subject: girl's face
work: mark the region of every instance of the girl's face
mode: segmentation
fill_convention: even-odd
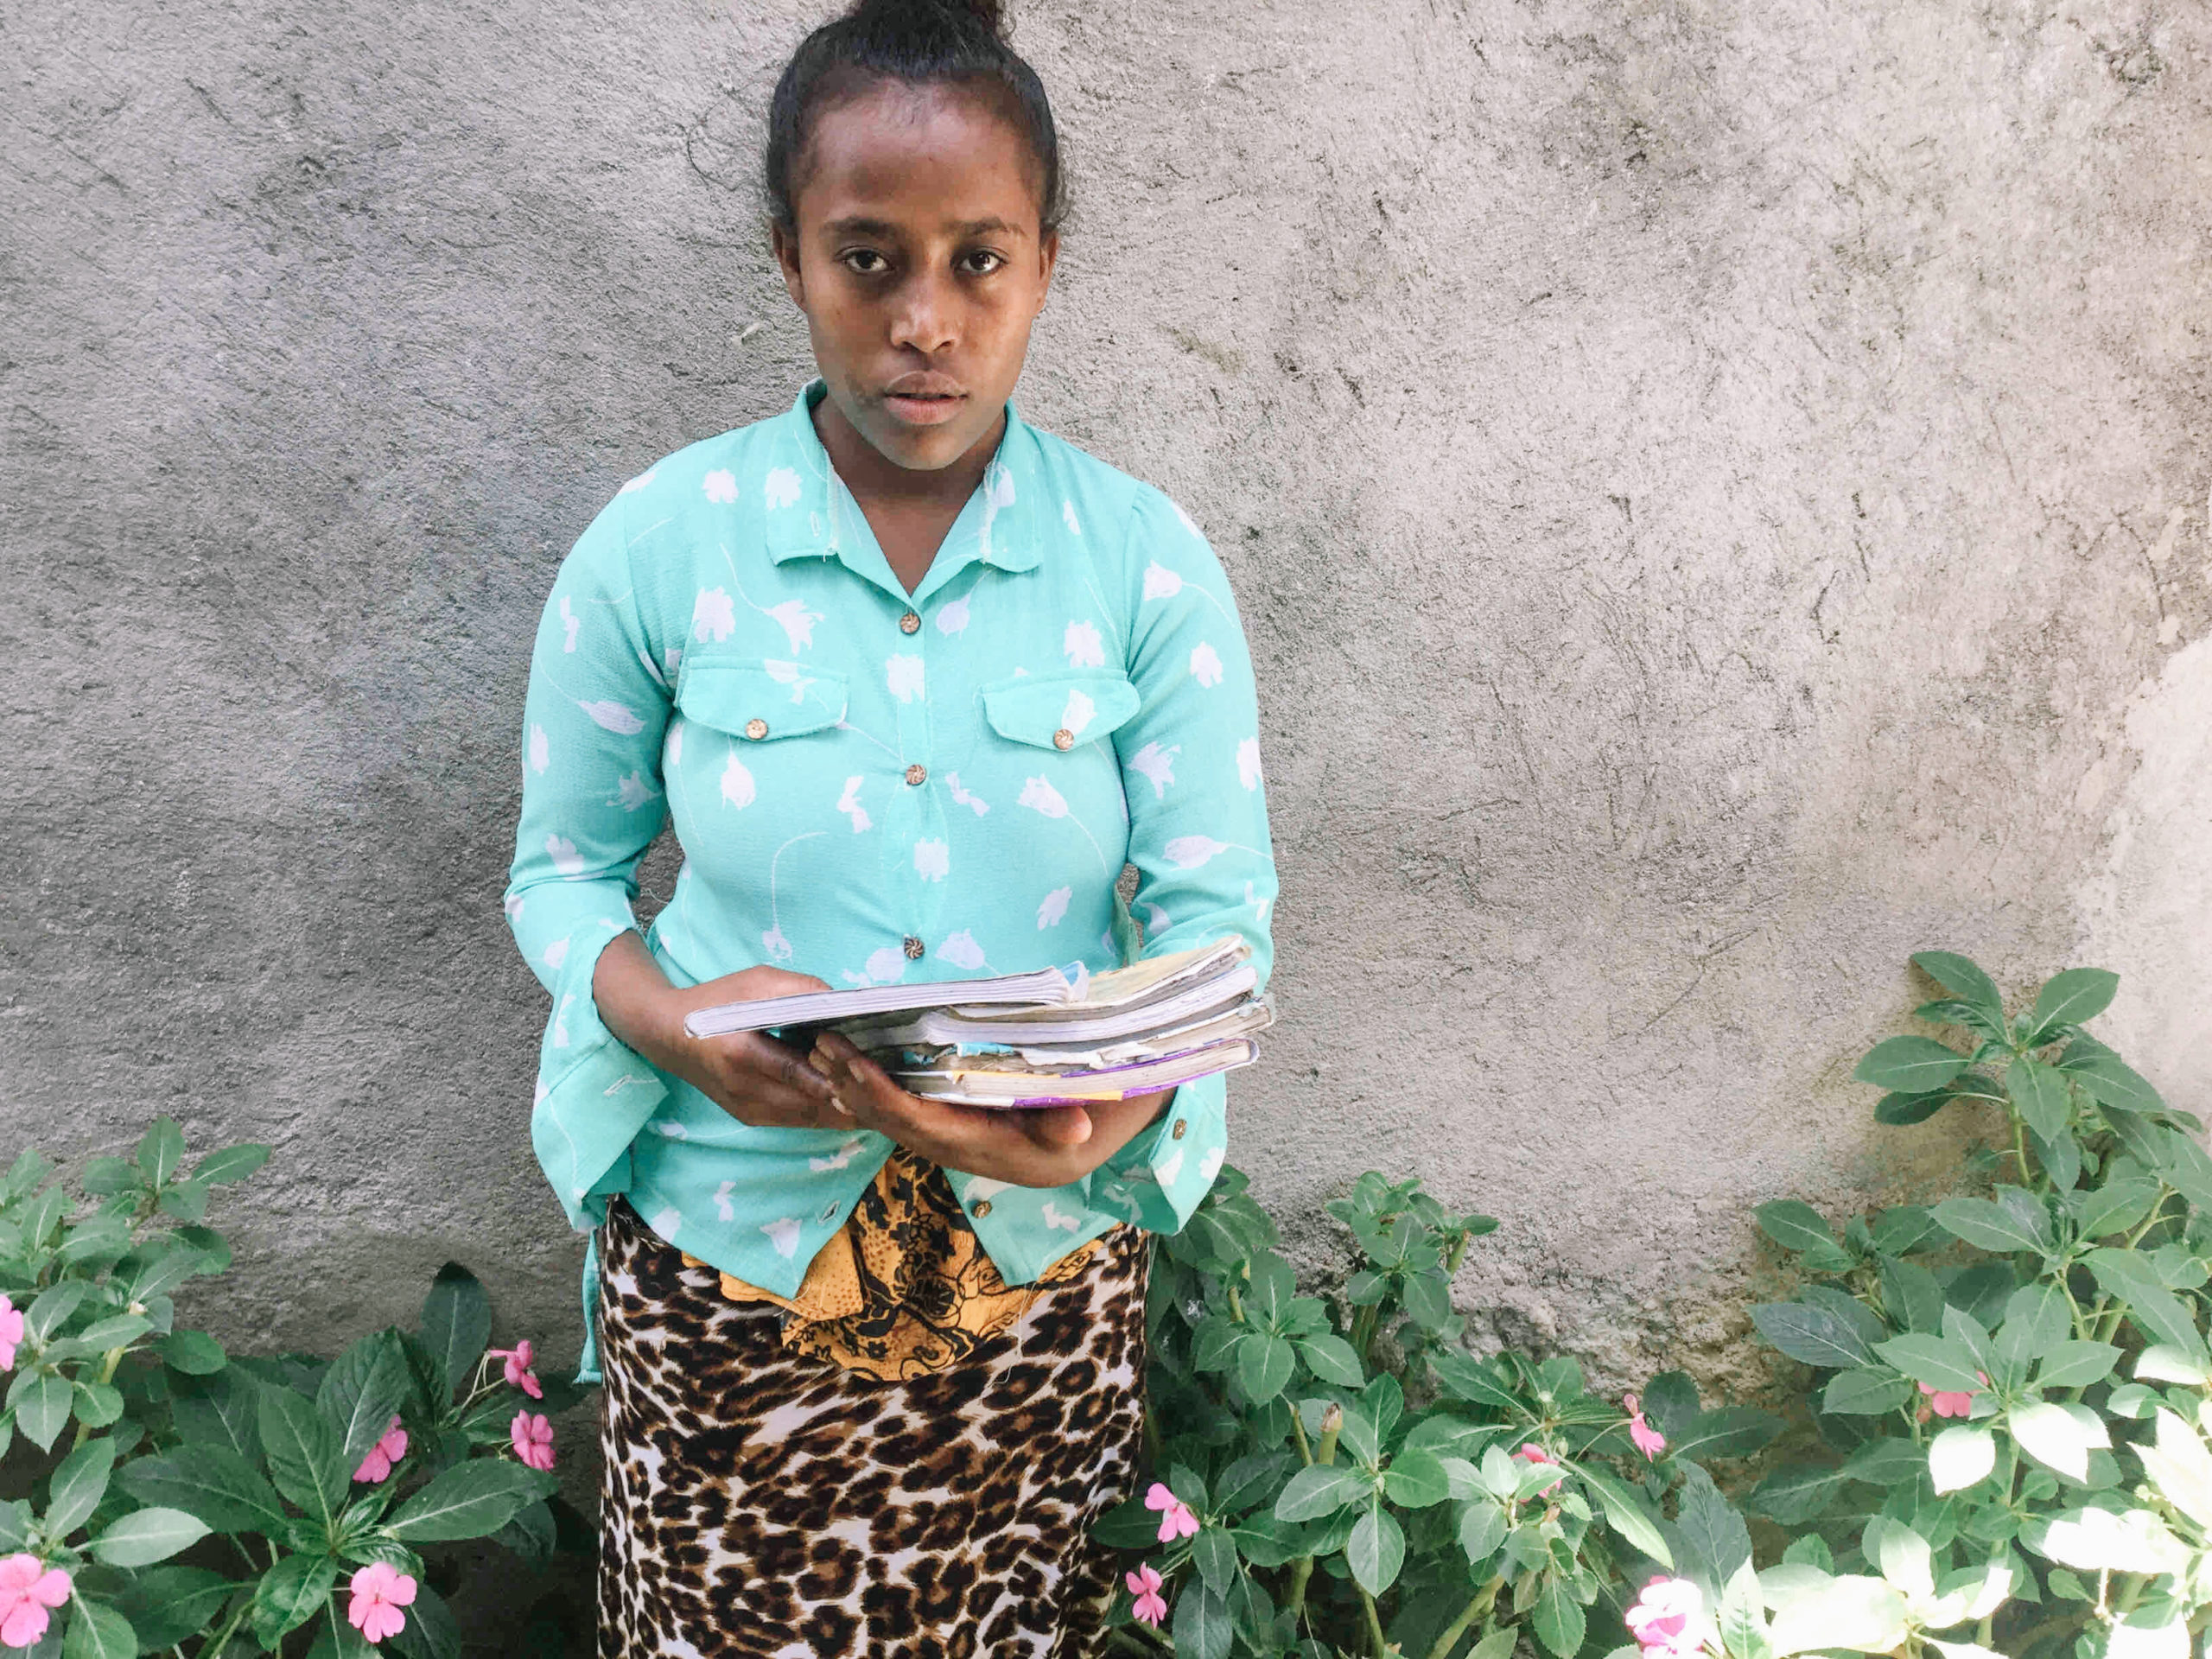
[[[889,82],[820,113],[803,158],[795,235],[775,232],[775,248],[791,296],[807,317],[815,358],[837,411],[886,459],[909,470],[942,469],[992,437],[1023,364],[1032,325],[1046,299],[1057,254],[1057,234],[1040,232],[1037,166],[1021,135],[981,101],[953,86]]]

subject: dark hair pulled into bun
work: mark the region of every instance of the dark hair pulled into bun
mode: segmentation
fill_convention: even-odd
[[[1048,99],[1035,71],[1007,42],[1002,0],[859,0],[848,13],[809,34],[785,67],[770,102],[763,182],[771,220],[787,234],[795,231],[798,174],[814,121],[823,110],[889,79],[912,85],[953,83],[979,94],[1021,135],[1039,167],[1041,227],[1055,231],[1065,214],[1065,189],[1057,133]]]

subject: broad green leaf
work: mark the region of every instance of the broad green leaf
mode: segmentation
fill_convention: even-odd
[[[1876,1249],[1886,1255],[1904,1256],[1942,1240],[1936,1236],[1940,1231],[1930,1215],[1923,1206],[1910,1205],[1893,1206],[1879,1214],[1872,1224],[1871,1232]]]
[[[1395,1582],[1404,1560],[1405,1540],[1398,1521],[1387,1510],[1376,1504],[1361,1515],[1345,1547],[1346,1560],[1356,1581],[1371,1594],[1380,1595]]]
[[[1421,1509],[1444,1501],[1450,1496],[1450,1484],[1445,1467],[1433,1453],[1413,1449],[1402,1449],[1392,1459],[1384,1475],[1384,1491],[1390,1502],[1408,1509]]]
[[[1597,1495],[1610,1526],[1634,1548],[1667,1568],[1673,1566],[1671,1553],[1654,1520],[1627,1486],[1606,1471],[1586,1463],[1571,1465],[1577,1478]]]
[[[2161,1192],[2160,1184],[2152,1179],[2140,1178],[2113,1181],[2079,1195],[2076,1212],[2080,1234],[2085,1237],[2099,1237],[2134,1229],[2147,1215]]]
[[[84,1281],[66,1279],[38,1294],[23,1311],[26,1335],[35,1343],[50,1339],[61,1325],[72,1316],[90,1292],[91,1287]]]
[[[378,1332],[357,1340],[335,1359],[324,1375],[316,1395],[316,1409],[339,1433],[342,1460],[350,1471],[390,1429],[392,1418],[400,1412],[409,1393],[410,1380],[404,1356],[392,1332]]]
[[[181,1165],[186,1149],[181,1128],[174,1118],[164,1116],[156,1119],[143,1136],[137,1150],[137,1162],[149,1185],[157,1187],[168,1180]]]
[[[443,1364],[446,1375],[456,1389],[463,1388],[488,1345],[491,1326],[490,1300],[476,1277],[457,1263],[448,1262],[439,1270],[425,1299],[420,1336],[426,1348]]]
[[[1255,1406],[1276,1397],[1288,1382],[1294,1371],[1294,1355],[1290,1343],[1281,1337],[1253,1333],[1237,1346],[1235,1372],[1247,1398]]]
[[[2088,1443],[2080,1424],[2060,1404],[2044,1402],[2017,1408],[2009,1414],[2006,1425],[2022,1449],[2040,1462],[2078,1481],[2086,1478]]]
[[[2212,1365],[2208,1365],[2203,1358],[2170,1345],[2158,1344],[2146,1348],[2139,1357],[2133,1373],[2138,1379],[2147,1382],[2169,1382],[2198,1388],[2212,1382]]]
[[[2158,1279],[2154,1273],[2135,1251],[2107,1247],[2091,1251],[2086,1259],[2102,1291],[2127,1306],[2131,1318],[2155,1343],[2172,1346],[2193,1360],[2204,1357],[2204,1344],[2190,1312]]]
[[[285,1524],[285,1514],[276,1493],[249,1461],[227,1446],[213,1442],[188,1443],[159,1457],[136,1459],[125,1465],[118,1478],[122,1487],[143,1504],[182,1509],[219,1533],[279,1532]]]
[[[385,1530],[404,1543],[466,1540],[492,1533],[528,1503],[551,1495],[559,1484],[552,1475],[501,1460],[471,1459],[435,1478],[389,1517]]]
[[[1972,1352],[1951,1338],[1910,1332],[1877,1345],[1877,1352],[1885,1361],[1912,1379],[1941,1391],[1975,1393],[1983,1388]]]
[[[1918,1264],[1889,1255],[1881,1260],[1879,1273],[1884,1303],[1892,1321],[1907,1331],[1939,1335],[1945,1300],[1942,1287],[1932,1274]]]
[[[1887,1126],[1902,1127],[1920,1123],[1936,1114],[1957,1097],[1948,1085],[1944,1088],[1922,1092],[1897,1090],[1885,1094],[1877,1104],[1874,1112],[1876,1121]]]
[[[346,1462],[337,1433],[308,1400],[287,1388],[271,1386],[261,1390],[258,1427],[271,1479],[276,1490],[330,1531],[347,1495],[353,1465]]]
[[[1211,1526],[1204,1528],[1192,1540],[1192,1559],[1203,1582],[1217,1594],[1225,1598],[1237,1569],[1237,1553],[1235,1544],[1224,1529]]]
[[[1716,1620],[1723,1650],[1735,1659],[1773,1659],[1773,1650],[1767,1631],[1759,1578],[1751,1562],[1745,1562],[1723,1589]]]
[[[68,1381],[50,1372],[24,1371],[10,1389],[8,1398],[18,1430],[42,1451],[48,1451],[71,1418],[73,1391]]]
[[[1556,1573],[1545,1577],[1530,1618],[1530,1626],[1541,1644],[1558,1659],[1571,1659],[1579,1652],[1586,1632],[1586,1615],[1580,1604]]]
[[[1999,989],[1988,975],[1970,959],[1955,953],[1932,950],[1914,953],[1910,960],[1925,973],[1958,997],[1971,1002],[2001,1026],[2003,1018],[2003,1000]]]
[[[2132,1447],[2165,1498],[2201,1526],[2212,1527],[2212,1457],[2197,1434],[2173,1413],[2161,1408],[2157,1412],[2154,1445],[2136,1444]]]
[[[1468,1651],[1464,1659],[1510,1659],[1516,1649],[1519,1627],[1513,1623],[1504,1623],[1493,1629]],[[1325,1659],[1325,1651],[1315,1644],[1299,1650],[1299,1659]],[[1608,1656],[1606,1659],[1619,1659],[1624,1653],[1631,1658],[1641,1650],[1631,1647]]]
[[[1751,1508],[1786,1527],[1798,1527],[1824,1514],[1841,1491],[1848,1478],[1840,1467],[1802,1465],[1785,1466],[1765,1478],[1750,1497]]]
[[[1878,1485],[1892,1487],[1918,1480],[1926,1471],[1925,1448],[1903,1436],[1881,1436],[1864,1442],[1854,1450],[1843,1465],[1842,1472],[1848,1478]]]
[[[1826,1220],[1808,1205],[1796,1200],[1777,1200],[1758,1206],[1754,1213],[1760,1228],[1783,1247],[1793,1251],[1802,1251],[1816,1244],[1834,1246],[1834,1237]]]
[[[1450,1351],[1432,1355],[1430,1365],[1447,1392],[1462,1400],[1498,1409],[1516,1412],[1524,1408],[1514,1392],[1497,1376],[1489,1363]]]
[[[1227,1602],[1201,1584],[1187,1584],[1177,1598],[1172,1627],[1174,1654],[1180,1659],[1228,1659],[1233,1638],[1233,1621]]]
[[[140,1568],[166,1560],[209,1535],[212,1529],[198,1517],[176,1509],[155,1507],[133,1511],[109,1525],[91,1544],[92,1554],[105,1565],[122,1568]]]
[[[2039,989],[2030,1020],[2036,1033],[2050,1033],[2062,1026],[2082,1024],[2104,1011],[2113,999],[2119,981],[2117,974],[2097,969],[2069,969],[2054,976]]]
[[[447,1605],[427,1584],[419,1586],[416,1599],[406,1611],[406,1623],[392,1642],[403,1659],[462,1659],[463,1645],[460,1626]]]
[[[1495,1501],[1479,1497],[1462,1506],[1458,1532],[1459,1542],[1471,1564],[1478,1567],[1488,1560],[1505,1539],[1508,1528],[1504,1512]]]
[[[2053,1346],[2044,1357],[2036,1380],[2037,1388],[2084,1387],[2103,1381],[2118,1363],[2121,1351],[2111,1344],[2082,1341],[2067,1341]]]
[[[2140,1607],[2126,1614],[2112,1625],[2105,1652],[2105,1659],[2188,1659],[2195,1644],[2183,1609],[2170,1602],[2153,1607]]]
[[[2104,1107],[2118,1111],[2141,1115],[2164,1111],[2165,1103],[2151,1083],[2114,1057],[2100,1056],[2079,1068],[2067,1068],[2071,1075]]]
[[[130,1582],[114,1592],[113,1605],[130,1623],[141,1644],[151,1654],[181,1643],[205,1630],[217,1618],[238,1586],[213,1571],[172,1564],[134,1573]]]
[[[2048,1141],[2065,1131],[2070,1117],[2069,1090],[2064,1076],[2055,1068],[2024,1056],[2012,1061],[2005,1074],[2005,1090],[2027,1128]]]
[[[1366,1378],[1357,1353],[1349,1342],[1332,1333],[1299,1340],[1295,1347],[1313,1375],[1325,1382],[1353,1388],[1359,1387]]]
[[[193,1182],[204,1185],[231,1184],[244,1180],[259,1170],[271,1154],[270,1146],[252,1143],[242,1143],[213,1152],[201,1160],[192,1174]]]
[[[1913,1528],[1885,1516],[1877,1516],[1867,1524],[1862,1551],[1878,1567],[1885,1580],[1904,1593],[1909,1602],[1933,1598],[1935,1589],[1929,1543]]]
[[[125,1402],[120,1391],[111,1384],[79,1381],[73,1385],[73,1414],[79,1423],[90,1428],[105,1427],[117,1422],[123,1414]]]
[[[225,1368],[228,1358],[216,1339],[204,1332],[188,1330],[175,1332],[157,1344],[165,1363],[177,1371],[194,1376],[210,1375]]]
[[[1675,1567],[1694,1576],[1700,1570],[1713,1585],[1725,1585],[1751,1553],[1749,1532],[1743,1517],[1732,1508],[1700,1465],[1687,1464],[1674,1532],[1689,1559],[1676,1555]]]
[[[337,1580],[338,1563],[327,1555],[301,1554],[282,1557],[264,1575],[256,1589],[251,1621],[264,1646],[275,1647],[276,1638],[306,1623],[326,1605]]]
[[[2076,1569],[2156,1574],[2187,1569],[2190,1553],[2154,1514],[2137,1508],[2120,1516],[2101,1509],[2080,1509],[2062,1513],[2030,1536],[2032,1548],[2048,1558]]]
[[[1788,1357],[1821,1368],[1856,1367],[1868,1363],[1871,1357],[1858,1331],[1830,1310],[1805,1302],[1760,1305],[1751,1310],[1753,1321],[1763,1335]]]
[[[170,1379],[171,1409],[175,1429],[183,1440],[222,1446],[251,1461],[259,1458],[257,1390],[242,1374],[228,1367],[207,1377],[174,1377]]]
[[[1931,1039],[1899,1035],[1879,1043],[1861,1061],[1853,1073],[1854,1079],[1891,1090],[1919,1094],[1936,1090],[1953,1081],[1967,1065],[1965,1058]]]
[[[91,1517],[106,1491],[118,1448],[111,1439],[94,1439],[66,1457],[52,1473],[44,1524],[49,1537],[58,1540],[67,1537]]]
[[[1774,1611],[1770,1634],[1777,1654],[1784,1656],[1808,1651],[1841,1649],[1866,1653],[1888,1653],[1903,1644],[1907,1631],[1905,1597],[1880,1578],[1849,1575],[1831,1579],[1817,1587],[1788,1599]]]
[[[1837,1373],[1827,1384],[1821,1395],[1822,1408],[1830,1414],[1842,1415],[1882,1414],[1896,1410],[1913,1396],[1913,1381],[1885,1367],[1862,1367]]]
[[[1995,1458],[1994,1436],[1985,1427],[1955,1426],[1936,1434],[1929,1447],[1929,1467],[1935,1491],[1939,1495],[1966,1490],[1978,1484],[1993,1471]]]
[[[1979,1198],[1951,1198],[1933,1206],[1932,1213],[1940,1224],[1958,1237],[1980,1248],[1999,1253],[2028,1250],[2048,1255],[2056,1247],[2047,1216],[2038,1206],[2032,1211]]]
[[[70,1607],[68,1630],[60,1645],[61,1659],[133,1659],[139,1650],[139,1637],[124,1616],[112,1608],[78,1596]]]

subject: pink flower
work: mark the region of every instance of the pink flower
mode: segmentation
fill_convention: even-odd
[[[1625,1623],[1642,1649],[1643,1659],[1689,1659],[1705,1645],[1711,1633],[1699,1588],[1688,1580],[1655,1575],[1649,1582],[1637,1602],[1625,1611]]]
[[[48,1568],[35,1555],[19,1552],[0,1560],[0,1647],[29,1649],[45,1635],[50,1621],[49,1611],[67,1605],[72,1594],[70,1573],[60,1568]]]
[[[1168,1544],[1177,1538],[1195,1535],[1200,1527],[1192,1510],[1162,1483],[1154,1482],[1147,1491],[1145,1499],[1146,1507],[1163,1512],[1157,1541]]]
[[[23,1341],[25,1334],[24,1313],[16,1308],[8,1296],[0,1294],[0,1371],[10,1370],[15,1364],[17,1345]]]
[[[1649,1425],[1641,1409],[1637,1395],[1629,1394],[1623,1396],[1623,1404],[1630,1414],[1629,1432],[1632,1443],[1649,1459],[1655,1459],[1665,1449],[1666,1441],[1662,1434]]]
[[[1125,1574],[1125,1580],[1135,1599],[1133,1616],[1141,1622],[1157,1627],[1166,1618],[1168,1605],[1160,1593],[1163,1581],[1159,1573],[1148,1564]]]
[[[373,1561],[358,1570],[350,1580],[349,1621],[370,1643],[377,1643],[403,1630],[405,1620],[400,1610],[412,1604],[417,1594],[417,1580],[412,1576],[402,1573],[387,1562]]]
[[[548,1418],[543,1414],[534,1414],[524,1410],[517,1413],[511,1424],[511,1440],[517,1456],[527,1467],[549,1471],[554,1466],[553,1431]]]
[[[1556,1465],[1559,1460],[1544,1448],[1535,1443],[1525,1443],[1511,1455],[1532,1464]],[[1556,1490],[1561,1483],[1555,1481],[1541,1489],[1540,1496],[1547,1496]]]
[[[1973,1391],[1939,1390],[1924,1382],[1917,1383],[1920,1393],[1928,1397],[1935,1416],[1940,1418],[1964,1418],[1969,1415],[1974,1395]],[[1977,1376],[1986,1388],[1989,1380],[1985,1373],[1977,1372]]]
[[[508,1385],[519,1389],[533,1399],[543,1399],[543,1387],[530,1368],[535,1363],[532,1344],[525,1338],[512,1351],[491,1350],[489,1357],[504,1359],[504,1378]]]
[[[353,1478],[355,1482],[379,1484],[390,1478],[395,1465],[406,1453],[410,1441],[400,1416],[396,1414],[391,1417],[390,1428],[366,1453]]]

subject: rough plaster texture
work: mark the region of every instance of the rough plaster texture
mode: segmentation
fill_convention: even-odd
[[[1235,1151],[1317,1266],[1332,1249],[1319,1201],[1365,1166],[1420,1171],[1443,1198],[1504,1218],[1460,1286],[1483,1330],[1564,1344],[1618,1376],[1661,1360],[1732,1370],[1753,1201],[1794,1193],[1833,1205],[1944,1168],[1961,1126],[1876,1132],[1848,1066],[1919,997],[1904,961],[1917,947],[1963,949],[2015,985],[2078,960],[2127,972],[2114,1032],[2177,1102],[2212,1109],[2212,589],[2206,351],[2212,17],[2143,0],[1370,0],[1363,5],[1075,2],[1018,12],[1071,144],[1078,210],[1020,397],[1030,416],[1176,493],[1223,550],[1256,647],[1281,867],[1280,1033],[1235,1092]],[[617,483],[664,451],[785,406],[808,366],[804,332],[772,273],[751,193],[760,106],[816,5],[260,0],[73,7],[1,0],[0,664],[9,878],[0,887],[0,1044],[10,1140],[82,1153],[173,1110],[201,1143],[252,1135],[278,1147],[251,1209],[229,1207],[241,1264],[207,1314],[235,1341],[322,1346],[410,1310],[429,1271],[455,1255],[493,1281],[506,1329],[572,1353],[575,1258],[524,1139],[540,998],[500,923],[527,641],[557,558]]]

